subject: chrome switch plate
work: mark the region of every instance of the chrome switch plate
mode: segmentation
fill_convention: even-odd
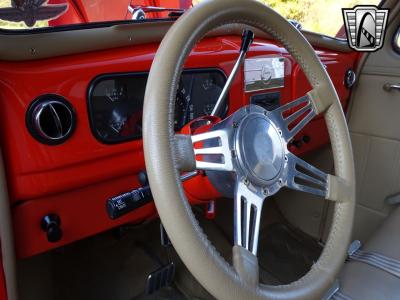
[[[245,88],[245,92],[251,92],[271,89],[284,87],[285,63],[285,59],[282,57],[278,57],[273,57],[251,58],[245,60],[244,67]]]

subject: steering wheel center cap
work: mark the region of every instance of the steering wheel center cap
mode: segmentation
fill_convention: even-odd
[[[258,113],[254,113],[249,115],[243,119],[238,129],[236,139],[237,152],[238,156],[238,161],[242,169],[249,180],[261,185],[268,184],[269,182],[277,180],[284,166],[284,144],[279,131],[267,116],[262,115]]]

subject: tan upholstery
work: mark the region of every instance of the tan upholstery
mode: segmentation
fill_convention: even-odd
[[[385,198],[400,192],[399,154],[400,148],[400,133],[398,126],[400,108],[399,93],[395,91],[388,92],[383,89],[383,84],[400,82],[400,61],[399,56],[393,49],[393,38],[399,28],[400,4],[398,0],[382,1],[382,7],[390,9],[383,48],[378,51],[369,53],[363,53],[360,60],[357,64],[357,81],[352,92],[348,113],[350,130],[355,160],[356,173],[357,199],[353,234],[353,238],[365,242],[386,218],[390,214],[392,207],[385,203]]]
[[[345,264],[339,278],[341,292],[347,296],[354,300],[365,300],[363,299],[373,300],[400,299],[400,279],[380,269],[358,261],[350,261]],[[396,259],[400,261],[400,236],[399,232],[400,226],[400,206],[390,215],[367,243],[362,248],[362,250],[379,253],[390,258]]]

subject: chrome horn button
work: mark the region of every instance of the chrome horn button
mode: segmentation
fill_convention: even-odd
[[[243,174],[252,183],[259,186],[265,186],[270,184],[276,182],[281,174],[284,167],[284,159],[285,153],[284,146],[284,142],[278,129],[270,119],[263,113],[253,111],[248,113],[241,121],[236,132],[235,145],[237,156],[237,161]]]
[[[203,139],[207,139],[206,143],[207,149],[201,149],[202,153],[210,153],[219,150],[218,154],[224,158],[214,166],[209,165],[214,161],[204,162],[210,167],[207,171],[207,175],[215,188],[223,195],[227,197],[234,195],[234,191],[235,183],[237,179],[249,184],[253,190],[265,196],[270,196],[276,193],[285,183],[287,164],[287,145],[278,125],[279,123],[274,114],[257,105],[250,104],[238,110],[229,117],[221,122],[215,125],[210,132],[198,135]],[[198,165],[204,164],[202,161],[196,162]],[[228,165],[233,167],[227,169]],[[196,136],[196,141],[200,138]],[[223,170],[227,172],[217,172]]]

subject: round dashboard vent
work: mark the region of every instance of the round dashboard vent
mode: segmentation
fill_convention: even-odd
[[[73,132],[75,125],[75,113],[70,103],[60,96],[56,95],[45,95],[36,99],[30,106],[28,110],[26,120],[28,129],[34,138],[42,143],[50,145],[57,145],[62,143],[67,140]]]

